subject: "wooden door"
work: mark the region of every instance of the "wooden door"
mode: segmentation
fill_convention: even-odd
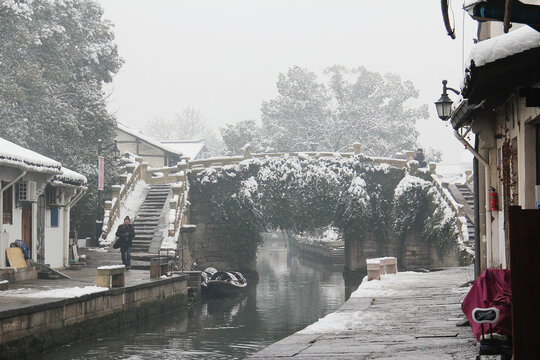
[[[27,246],[31,252],[32,246],[32,204],[25,204],[22,208],[22,240]]]
[[[509,222],[511,266],[512,311],[513,333],[514,359],[517,360],[538,358],[538,325],[540,321],[540,312],[538,308],[538,302],[540,298],[540,287],[538,283],[540,276],[539,260],[540,256],[540,210],[522,210],[517,206],[510,207]]]

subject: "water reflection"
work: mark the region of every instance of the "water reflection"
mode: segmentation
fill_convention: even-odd
[[[186,311],[177,311],[90,339],[73,343],[46,354],[41,358],[48,359],[145,359],[152,358],[175,359],[239,359],[255,352],[303,328],[336,309],[345,301],[346,291],[341,266],[325,265],[288,252],[284,239],[268,239],[258,253],[257,266],[260,281],[255,286],[253,281],[246,294],[237,298],[209,301],[195,306]]]

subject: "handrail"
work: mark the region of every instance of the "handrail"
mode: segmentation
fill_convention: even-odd
[[[136,163],[126,165],[125,168],[127,172],[124,174],[120,175],[120,179],[124,179],[123,184],[119,185],[112,185],[112,197],[110,201],[105,201],[105,210],[102,230],[101,239],[105,239],[111,230],[114,223],[120,215],[120,206],[123,201],[136,185],[143,177],[143,168],[146,168],[147,164],[142,162],[142,159],[138,158]],[[130,172],[129,169],[133,169]]]

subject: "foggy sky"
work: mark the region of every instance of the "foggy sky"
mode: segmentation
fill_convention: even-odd
[[[442,20],[439,1],[429,0],[354,0],[270,0],[185,1],[173,0],[97,0],[105,8],[105,17],[115,24],[116,41],[125,64],[107,89],[110,93],[109,108],[120,121],[132,127],[142,129],[146,121],[158,118],[171,118],[189,104],[199,109],[210,125],[216,128],[225,124],[248,119],[260,119],[261,102],[277,96],[276,84],[278,73],[285,72],[294,65],[305,67],[320,74],[326,67],[337,64],[353,67],[364,66],[373,71],[399,73],[403,80],[411,80],[421,92],[416,104],[429,104],[430,120],[420,120],[417,125],[421,134],[419,140],[422,146],[442,149],[446,160],[454,161],[463,156],[462,147],[452,136],[451,127],[437,119],[433,103],[441,96],[441,79],[449,79],[449,85],[458,88],[462,77],[462,1],[452,0],[458,40],[451,40],[446,34]],[[475,23],[466,15],[465,20],[465,60],[475,35]]]

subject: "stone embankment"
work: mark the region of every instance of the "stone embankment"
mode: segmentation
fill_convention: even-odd
[[[181,274],[150,279],[149,270],[131,270],[126,272],[124,286],[109,289],[96,286],[96,267],[102,265],[118,264],[120,254],[94,253],[88,256],[90,260],[97,258],[106,262],[99,261],[93,266],[86,266],[79,270],[65,270],[72,279],[50,280],[35,280],[10,284],[8,290],[0,291],[0,359],[18,359],[37,354],[72,341],[86,338],[164,313],[187,307],[188,303],[188,288],[192,274]]]
[[[320,241],[316,242],[306,242],[293,237],[288,237],[288,246],[297,253],[333,264],[344,264],[345,257],[344,252],[344,242],[324,242]]]

